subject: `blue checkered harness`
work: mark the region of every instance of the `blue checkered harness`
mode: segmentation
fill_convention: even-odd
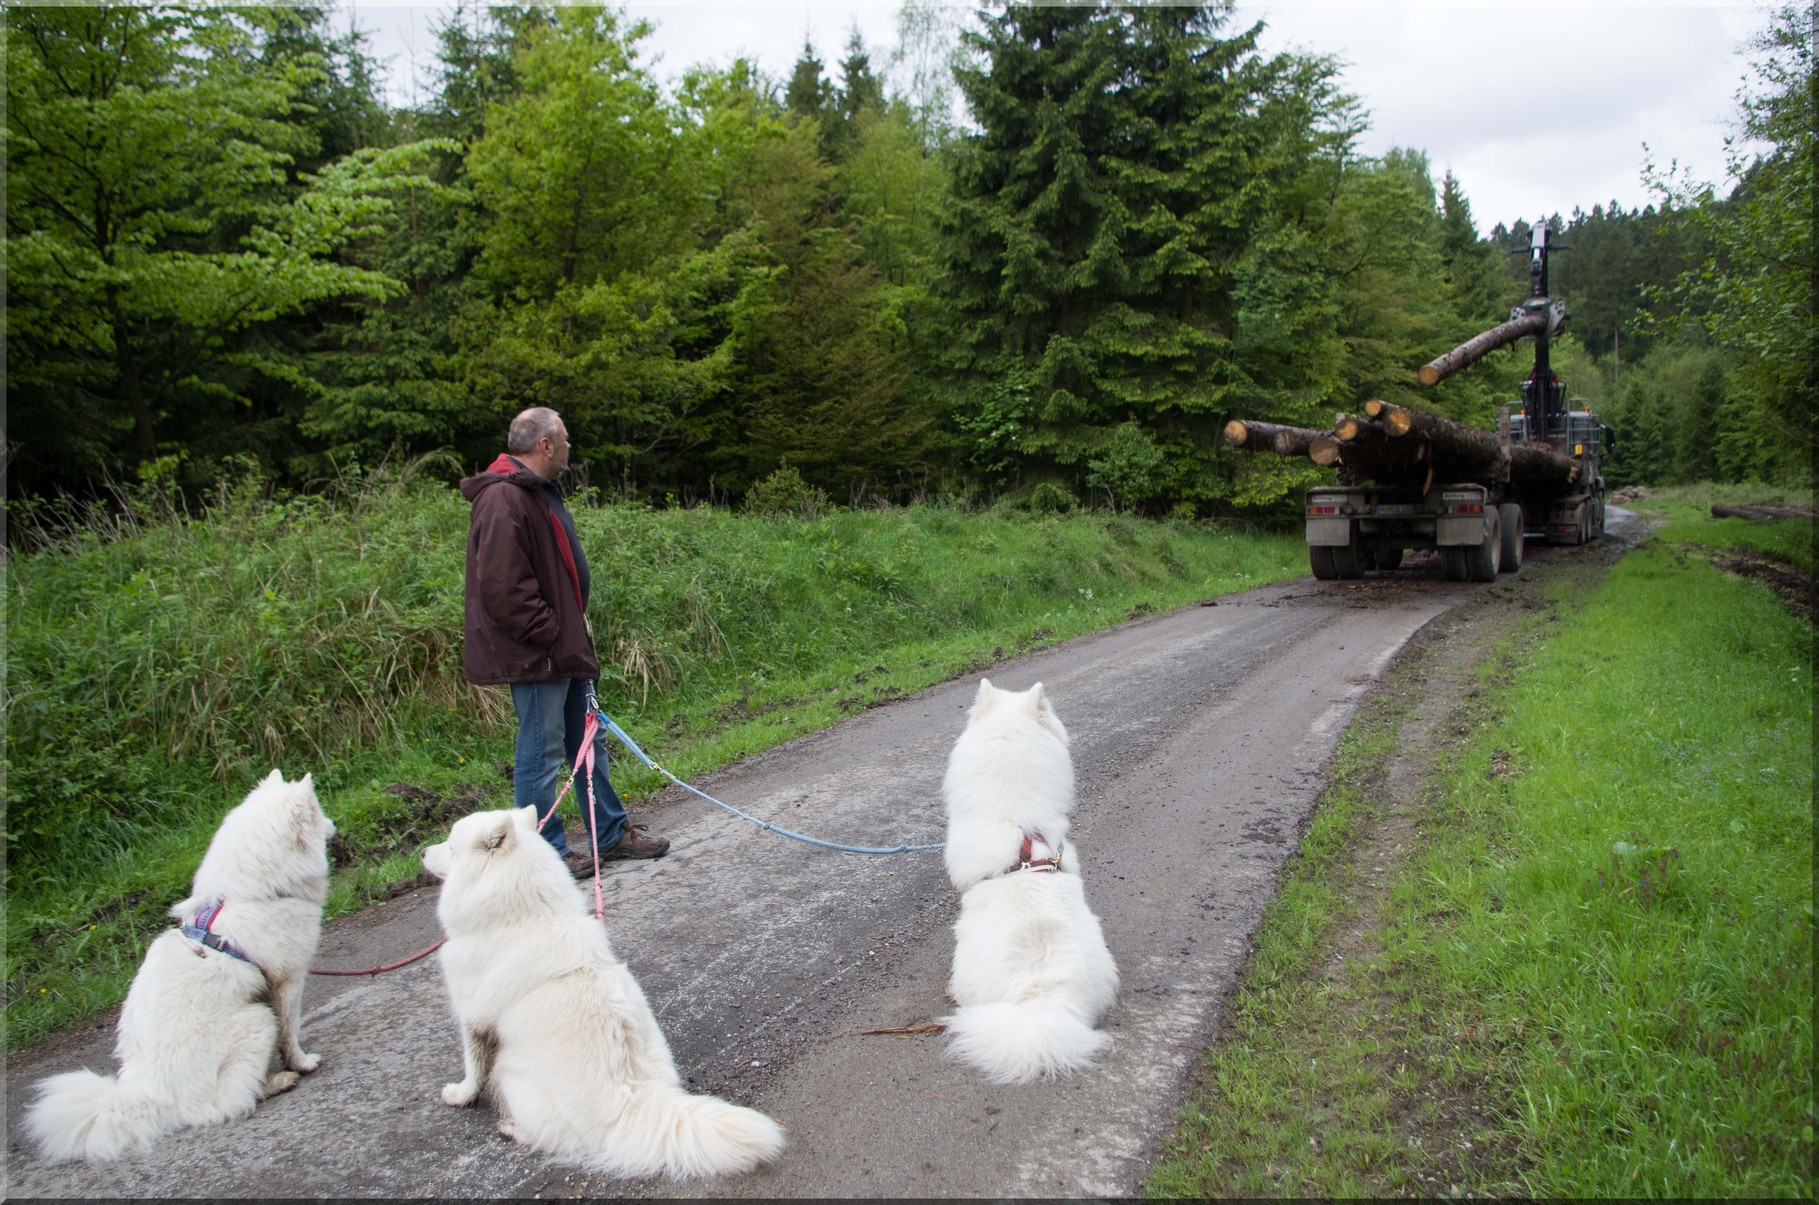
[[[180,930],[183,935],[210,948],[251,964],[252,960],[229,941],[211,931],[212,925],[226,904],[224,898],[217,897],[198,909],[192,923],[180,926]]]

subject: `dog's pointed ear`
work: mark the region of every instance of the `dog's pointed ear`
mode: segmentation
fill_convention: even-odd
[[[516,825],[513,818],[509,815],[501,818],[500,822],[484,835],[481,842],[483,848],[492,852],[496,852],[511,848],[516,842]]]
[[[284,780],[280,769],[275,768],[262,780],[260,785],[266,785],[270,784],[283,785]]]
[[[975,697],[974,706],[975,710],[983,710],[998,693],[989,679],[982,679]]]
[[[292,788],[289,793],[289,807],[299,849],[306,853],[311,851],[323,837],[321,826],[322,813],[310,777],[307,773],[304,778],[288,784]]]
[[[512,809],[512,816],[513,822],[531,833],[536,833],[538,829],[538,819],[536,805],[525,805],[525,806]]]
[[[1037,722],[1053,731],[1065,742],[1070,742],[1069,734],[1054,709],[1041,683],[1036,683],[1028,693],[1030,711]]]

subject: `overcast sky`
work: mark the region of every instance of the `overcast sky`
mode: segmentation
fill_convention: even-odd
[[[1747,71],[1738,49],[1767,22],[1766,6],[1746,0],[1527,0],[1519,5],[1481,0],[1411,0],[1390,4],[1318,0],[1278,0],[1239,7],[1235,27],[1265,20],[1264,47],[1332,54],[1344,62],[1343,85],[1361,100],[1372,125],[1360,149],[1373,155],[1398,145],[1428,152],[1436,181],[1449,168],[1461,181],[1480,229],[1616,200],[1627,210],[1652,201],[1641,174],[1649,156],[1663,169],[1674,159],[1702,180],[1724,181],[1724,138],[1735,132],[1737,91]],[[643,46],[665,80],[696,63],[724,64],[743,54],[775,77],[786,78],[807,36],[832,74],[856,23],[876,65],[884,64],[896,40],[897,0],[733,0],[721,3],[649,0],[622,7],[657,27]],[[373,37],[371,51],[390,63],[394,99],[409,101],[412,77],[426,80],[436,52],[432,29],[450,6],[341,2]]]

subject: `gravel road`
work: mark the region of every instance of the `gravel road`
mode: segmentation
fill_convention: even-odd
[[[20,1143],[19,1115],[35,1078],[79,1066],[111,1071],[112,1015],[8,1059],[8,1197],[94,1197],[969,1196],[1124,1196],[1134,1193],[1175,1117],[1193,1061],[1212,1036],[1253,934],[1323,784],[1321,768],[1364,691],[1415,631],[1488,587],[1442,582],[1430,554],[1398,572],[1355,582],[1292,581],[1153,616],[998,665],[985,676],[1013,690],[1041,680],[1071,733],[1079,787],[1074,837],[1088,894],[1122,974],[1123,990],[1104,1027],[1116,1040],[1098,1068],[1067,1081],[1000,1087],[943,1058],[941,1036],[862,1035],[859,1030],[919,1025],[942,1015],[956,904],[936,853],[867,858],[819,850],[761,831],[673,788],[640,814],[675,844],[661,862],[612,866],[604,880],[609,933],[647,991],[689,1085],[760,1107],[787,1124],[790,1145],[776,1166],[709,1184],[622,1183],[557,1165],[497,1137],[490,1108],[452,1110],[439,1102],[441,1084],[460,1077],[461,1057],[434,958],[376,978],[312,979],[306,997],[305,1047],[325,1056],[322,1069],[242,1122],[172,1135],[149,1155],[107,1166],[44,1166]],[[745,761],[697,785],[798,832],[878,846],[941,840],[940,776],[981,674],[925,690]],[[327,926],[317,965],[355,968],[392,960],[436,940],[436,888],[419,889]]]

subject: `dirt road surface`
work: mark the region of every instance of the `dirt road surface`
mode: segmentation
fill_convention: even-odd
[[[609,933],[650,998],[689,1085],[762,1108],[786,1124],[790,1146],[774,1167],[706,1183],[624,1182],[557,1165],[496,1135],[490,1107],[453,1110],[439,1101],[440,1086],[461,1076],[461,1055],[434,958],[373,978],[311,980],[306,997],[305,1047],[325,1056],[322,1068],[242,1122],[173,1134],[148,1155],[107,1166],[44,1166],[22,1144],[18,1121],[33,1080],[79,1066],[111,1071],[112,1015],[9,1059],[7,1196],[20,1197],[1038,1196],[1130,1196],[1173,1126],[1192,1065],[1216,1030],[1222,1005],[1322,785],[1321,769],[1363,693],[1411,636],[1435,617],[1495,587],[1442,582],[1430,553],[1397,572],[1354,582],[1293,581],[1162,614],[1000,664],[983,676],[1015,690],[1041,680],[1071,733],[1079,785],[1074,847],[1124,984],[1104,1027],[1115,1041],[1097,1069],[1059,1082],[1000,1087],[944,1057],[941,1035],[864,1035],[861,1030],[920,1025],[943,1015],[956,905],[937,853],[855,857],[816,849],[764,832],[673,788],[640,815],[675,843],[663,861],[612,866],[603,879]],[[710,793],[799,832],[866,846],[941,840],[940,778],[981,674],[970,674],[745,761],[698,784]],[[420,889],[327,926],[317,966],[358,968],[394,960],[437,939],[436,888]],[[1530,547],[1531,561],[1573,552]]]

